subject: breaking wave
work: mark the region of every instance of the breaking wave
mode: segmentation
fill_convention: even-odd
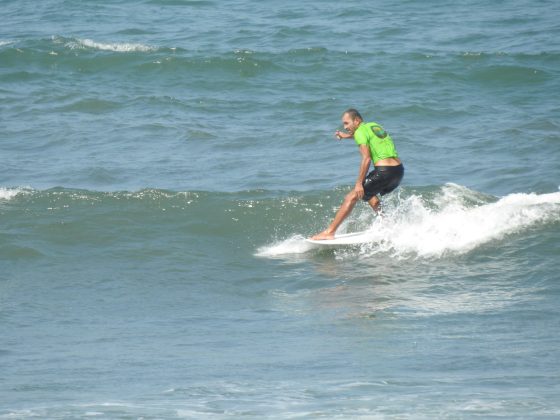
[[[498,199],[489,197],[455,184],[445,184],[439,192],[413,193],[407,196],[401,195],[397,202],[393,201],[384,216],[377,218],[365,229],[368,234],[369,242],[359,245],[359,253],[367,255],[383,252],[398,257],[413,257],[438,258],[451,254],[464,254],[484,245],[502,240],[509,235],[518,234],[543,224],[560,221],[560,192],[546,194],[524,193],[511,194]],[[271,257],[307,252],[317,247],[305,242],[301,234],[294,234],[287,239],[268,244],[258,249],[257,256]]]
[[[138,43],[107,43],[97,42],[90,39],[76,39],[66,43],[67,47],[72,49],[81,48],[88,48],[100,50],[104,51],[121,52],[147,52],[156,51],[158,48]]]
[[[155,231],[182,229],[183,234],[199,238],[207,236],[214,239],[230,240],[233,236],[242,238],[257,257],[280,257],[288,255],[312,253],[318,248],[304,239],[325,227],[333,216],[343,194],[342,190],[303,192],[281,192],[258,190],[224,193],[205,191],[180,192],[158,189],[144,189],[134,192],[124,191],[106,192],[60,188],[37,190],[28,187],[4,188],[0,189],[0,209],[6,222],[22,223],[32,229],[41,220],[50,221],[53,216],[62,220],[71,219],[85,239],[91,234],[94,239],[101,231],[124,238],[130,233],[123,227],[124,231],[117,235],[114,226],[125,216],[132,226],[152,226]],[[375,217],[367,205],[359,205],[351,216],[341,227],[339,234],[348,231],[365,231],[369,241],[348,248],[352,255],[367,256],[382,253],[398,258],[440,258],[449,255],[461,255],[490,244],[500,248],[507,237],[524,234],[560,221],[560,192],[543,194],[529,193],[518,193],[499,198],[483,194],[455,184],[447,184],[442,186],[402,189],[385,200],[383,217]],[[92,211],[103,215],[95,224],[95,231],[90,231]],[[36,215],[33,220],[24,217],[29,211]]]

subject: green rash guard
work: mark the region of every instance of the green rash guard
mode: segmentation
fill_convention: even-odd
[[[360,124],[354,133],[354,138],[357,145],[367,145],[370,150],[370,154],[374,165],[379,161],[388,158],[397,158],[398,154],[391,137],[380,125],[374,122]]]

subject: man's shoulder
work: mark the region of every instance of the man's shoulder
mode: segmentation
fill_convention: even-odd
[[[365,144],[369,141],[370,137],[370,133],[371,131],[368,125],[367,124],[369,123],[362,123],[356,130],[354,133],[354,138],[357,144]]]
[[[370,142],[377,138],[381,139],[385,139],[388,135],[388,134],[381,125],[375,122],[368,122],[360,125],[356,131],[354,136],[359,144],[362,143]]]
[[[373,122],[364,122],[357,128],[356,133],[358,133],[367,137],[369,137],[372,132],[372,128],[375,127],[380,127],[379,123]]]
[[[367,133],[371,132],[372,128],[375,127],[381,127],[381,125],[376,122],[365,122],[361,124],[356,131],[361,131],[365,133]]]

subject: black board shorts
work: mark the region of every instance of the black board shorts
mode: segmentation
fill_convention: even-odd
[[[363,200],[368,201],[375,196],[380,195],[382,196],[391,192],[398,187],[404,175],[404,166],[401,164],[397,166],[379,166],[377,167],[367,175],[363,183],[364,193]]]

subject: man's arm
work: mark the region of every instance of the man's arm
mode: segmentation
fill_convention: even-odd
[[[358,198],[360,199],[364,197],[363,181],[364,181],[371,163],[370,151],[368,146],[363,144],[359,146],[359,150],[362,157],[359,172],[354,191],[358,194]]]

